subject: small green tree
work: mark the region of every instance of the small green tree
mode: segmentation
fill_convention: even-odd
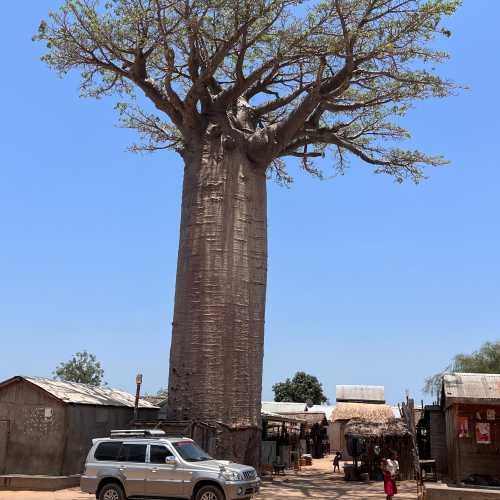
[[[275,395],[274,400],[277,402],[301,402],[305,403],[310,402],[313,404],[320,404],[326,402],[327,398],[323,392],[323,388],[317,377],[308,374],[302,371],[298,371],[292,379],[288,378],[283,382],[280,382],[273,385],[273,390]]]
[[[99,361],[97,361],[96,355],[86,351],[78,352],[68,362],[60,363],[54,372],[55,378],[60,380],[87,384],[95,386],[100,386],[103,380],[104,372]]]
[[[469,354],[457,354],[445,369],[425,379],[424,391],[434,396],[440,393],[443,376],[447,373],[453,372],[472,373],[500,373],[500,341],[494,342],[487,342],[483,344],[479,350]]]

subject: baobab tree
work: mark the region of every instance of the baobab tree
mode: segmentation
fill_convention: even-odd
[[[321,166],[342,173],[349,160],[374,167],[374,172],[417,182],[423,178],[423,167],[443,164],[442,158],[395,146],[409,135],[400,122],[415,100],[450,95],[454,85],[435,74],[435,66],[447,56],[432,44],[436,37],[450,34],[441,23],[458,8],[459,0],[100,0],[68,0],[41,24],[36,38],[48,44],[43,60],[62,75],[76,69],[81,75],[81,95],[90,97],[119,96],[117,107],[123,125],[137,130],[142,140],[131,149],[150,151],[175,149],[184,161],[180,236],[168,390],[170,419],[206,421],[218,427],[217,454],[253,464],[258,462],[267,261],[266,184],[271,177],[284,184],[292,181],[284,159],[291,156],[309,174],[321,177]]]

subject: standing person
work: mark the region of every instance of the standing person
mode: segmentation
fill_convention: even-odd
[[[382,464],[382,468],[384,475],[384,491],[386,495],[386,500],[391,500],[397,493],[396,478],[399,472],[399,464],[396,453],[391,452],[388,459],[383,459]]]
[[[341,453],[338,450],[333,460],[333,472],[337,472],[336,471],[340,472],[340,461],[342,457]]]

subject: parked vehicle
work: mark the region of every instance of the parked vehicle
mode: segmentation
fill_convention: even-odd
[[[168,438],[162,430],[126,430],[124,431],[112,431],[110,438],[94,439],[92,447],[87,457],[84,472],[81,478],[81,491],[93,494],[100,500],[123,500],[136,497],[171,498],[198,500],[247,500],[259,491],[260,481],[254,468],[239,464],[213,459],[192,440],[187,438]]]

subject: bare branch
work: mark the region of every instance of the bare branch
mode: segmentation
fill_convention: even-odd
[[[408,176],[418,181],[422,165],[441,165],[441,159],[395,148],[391,142],[404,140],[410,135],[399,123],[413,102],[431,97],[445,97],[455,92],[454,84],[436,75],[434,67],[448,56],[433,46],[433,38],[450,33],[442,27],[442,19],[456,11],[460,0],[312,0],[307,9],[297,9],[298,0],[119,0],[62,0],[64,6],[50,14],[50,22],[41,24],[37,39],[47,43],[47,52],[43,59],[61,74],[76,70],[81,73],[81,95],[95,97],[113,94],[136,105],[135,92],[142,92],[176,131],[172,137],[161,134],[166,130],[147,112],[137,112],[127,118],[129,125],[152,138],[147,148],[179,147],[179,141],[200,143],[222,137],[226,144],[239,148],[261,169],[273,164],[281,179],[286,179],[280,157],[291,156],[300,159],[302,167],[313,175],[320,171],[311,162],[332,151],[338,169],[344,169],[350,155],[400,179]]]

